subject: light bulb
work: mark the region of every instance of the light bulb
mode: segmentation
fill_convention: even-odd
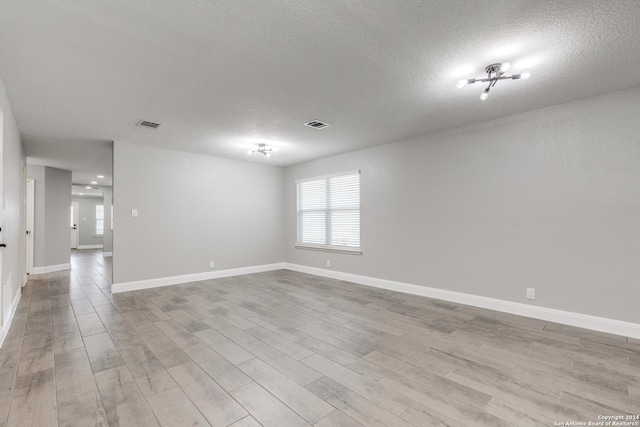
[[[511,68],[511,64],[508,62],[504,62],[506,63],[501,64],[500,70],[502,71],[500,72],[506,72]]]
[[[484,101],[485,100],[488,98],[489,93],[489,89],[487,89],[480,95],[480,99]]]
[[[460,88],[461,88],[467,85],[468,84],[468,80],[464,79],[463,80],[459,80],[457,83],[457,87]]]
[[[526,71],[522,73],[521,74],[521,79],[525,79],[523,80],[529,79],[531,75],[530,71]]]

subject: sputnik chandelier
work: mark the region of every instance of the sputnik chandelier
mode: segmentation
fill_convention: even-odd
[[[467,79],[459,80],[457,84],[458,89],[467,85],[477,83],[489,83],[485,90],[480,94],[480,99],[484,101],[487,99],[490,91],[496,84],[500,80],[516,80],[521,79],[525,80],[529,78],[531,74],[530,74],[529,70],[519,74],[514,74],[510,76],[504,75],[510,68],[510,63],[506,62],[504,63],[497,63],[491,64],[485,67],[485,71],[487,74],[487,78],[471,79]]]
[[[248,151],[249,154],[254,153],[260,153],[266,156],[266,157],[270,157],[271,153],[271,152],[275,151],[273,148],[269,147],[265,144],[263,143],[259,143],[256,148]]]

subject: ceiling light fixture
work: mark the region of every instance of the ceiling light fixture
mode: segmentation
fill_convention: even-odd
[[[506,80],[510,79],[515,80],[521,79],[525,80],[529,78],[531,74],[528,70],[520,74],[515,74],[507,77],[505,74],[510,68],[511,64],[507,62],[505,63],[497,63],[491,64],[484,68],[488,78],[472,79],[464,79],[457,82],[457,87],[461,88],[469,84],[489,82],[489,84],[480,96],[480,99],[484,101],[488,98],[490,90],[494,87],[498,80]]]
[[[97,178],[101,179],[106,178],[102,175],[97,175]]]
[[[275,151],[275,149],[271,147],[269,147],[265,144],[264,143],[260,143],[253,149],[248,151],[249,154],[254,153],[260,153],[266,156],[266,157],[270,157],[271,153],[271,152]]]
[[[95,185],[96,183],[97,185],[97,181],[91,181],[91,184]]]

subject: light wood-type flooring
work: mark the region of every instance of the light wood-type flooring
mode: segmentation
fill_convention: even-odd
[[[32,277],[25,287],[10,333],[0,354],[0,426],[235,426],[395,426],[553,426],[555,422],[598,421],[598,416],[640,414],[640,341],[424,298],[284,270],[110,295],[111,262],[98,251],[76,251],[72,257],[72,271]]]

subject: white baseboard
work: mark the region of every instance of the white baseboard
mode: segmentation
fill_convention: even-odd
[[[44,274],[59,271],[67,270],[71,268],[71,263],[67,263],[65,264],[54,265],[48,266],[38,267],[34,267],[31,273],[32,274]]]
[[[422,296],[523,316],[582,328],[640,339],[640,324],[583,314],[548,308],[462,293],[365,276],[283,262],[283,268],[291,270],[355,283],[394,291]]]
[[[112,257],[113,255],[113,253],[111,252],[103,252],[103,257]]]
[[[199,281],[240,275],[264,272],[283,269],[283,263],[270,264],[221,270],[175,276],[144,280],[119,283],[113,284],[111,290],[112,293],[117,293],[152,288]]]
[[[18,304],[21,298],[21,293],[22,291],[20,287],[13,300],[11,305],[9,318],[6,323],[0,329],[0,350],[8,333],[17,309]]]
[[[78,245],[76,249],[80,250],[87,249],[102,249],[103,247],[103,245]]]

